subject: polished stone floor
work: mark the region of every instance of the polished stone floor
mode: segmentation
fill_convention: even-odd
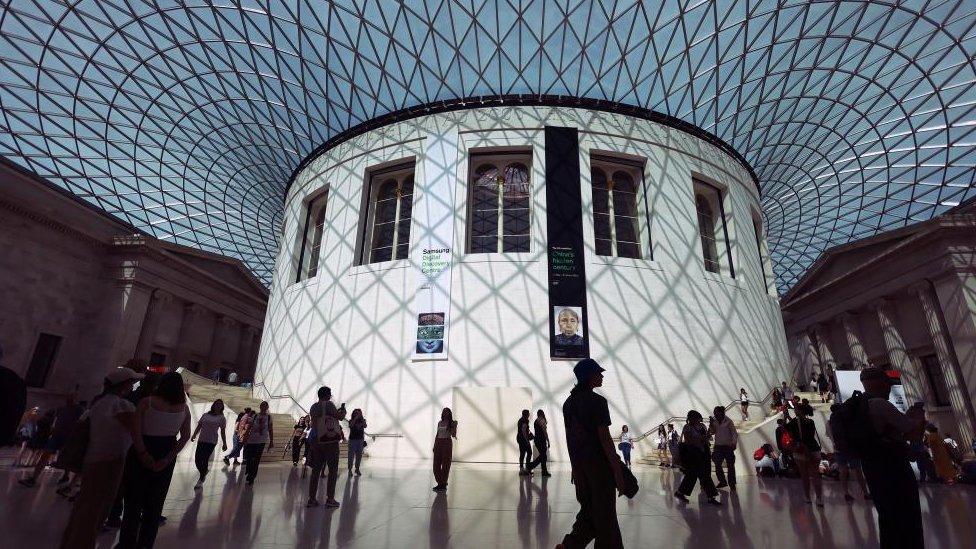
[[[159,531],[157,548],[204,549],[262,547],[461,548],[553,547],[570,528],[578,508],[567,468],[556,466],[552,478],[519,478],[512,466],[456,463],[451,473],[450,491],[444,495],[431,492],[432,478],[427,461],[400,462],[372,459],[365,465],[362,478],[340,477],[337,491],[341,509],[304,508],[306,483],[289,464],[263,465],[254,487],[247,487],[236,469],[216,469],[202,491],[194,493],[195,472],[189,463],[179,464],[164,511],[169,520]],[[804,504],[798,481],[741,478],[738,495],[723,494],[722,508],[701,505],[695,496],[689,505],[678,504],[670,496],[681,474],[650,467],[635,471],[643,487],[635,500],[618,499],[618,515],[626,547],[784,548],[789,547],[874,547],[878,541],[872,507],[864,502],[845,504],[835,483],[826,483],[827,505],[823,510]],[[55,547],[71,505],[53,492],[57,474],[47,473],[40,488],[28,489],[16,484],[23,471],[3,464],[0,473],[0,547]],[[973,547],[976,542],[976,488],[927,486],[921,490],[928,548]],[[102,535],[98,547],[111,547],[115,532]]]

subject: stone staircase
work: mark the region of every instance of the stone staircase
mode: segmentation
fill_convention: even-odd
[[[262,400],[252,396],[251,388],[235,386],[219,383],[181,368],[179,372],[183,377],[187,393],[192,404],[208,405],[217,399],[222,399],[226,408],[232,412],[234,417],[246,407],[258,410]],[[261,462],[291,461],[290,441],[296,418],[289,414],[271,413],[274,448],[264,451]],[[233,421],[228,419],[228,445],[233,431]],[[344,443],[341,448],[344,456],[345,450]]]
[[[761,410],[764,415],[759,417],[760,410],[756,407],[750,409],[750,416],[748,420],[742,419],[738,405],[727,409],[727,414],[734,422],[741,441],[742,435],[746,435],[769,423],[773,423],[777,419],[781,417],[781,413],[773,412],[766,404]],[[803,399],[808,399],[816,414],[822,417],[829,417],[829,408],[833,402],[822,403],[818,392],[803,392],[797,391],[796,395]],[[664,452],[656,448],[656,441],[653,448],[635,461],[645,465],[659,466],[664,460]],[[675,428],[680,432],[684,420],[676,423]],[[821,427],[820,432],[822,439],[827,436]]]

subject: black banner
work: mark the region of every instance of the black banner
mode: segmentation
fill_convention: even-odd
[[[552,127],[546,126],[545,131],[546,195],[547,215],[550,354],[552,358],[573,359],[589,357],[588,329],[586,305],[586,288],[582,220],[582,209],[578,134],[575,128]]]

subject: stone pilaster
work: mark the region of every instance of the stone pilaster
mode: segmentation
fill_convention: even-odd
[[[857,320],[852,313],[845,313],[840,316],[840,322],[849,348],[850,354],[853,364],[856,368],[861,368],[865,366],[869,363],[868,357],[863,345],[857,326]]]
[[[897,324],[893,303],[887,299],[879,299],[871,304],[871,308],[875,311],[882,334],[889,362],[892,368],[902,373],[902,382],[909,402],[926,401],[926,395],[931,395],[932,393],[924,374],[907,351],[905,343]]]
[[[970,395],[967,389],[948,333],[940,304],[933,290],[928,282],[922,282],[912,287],[922,306],[925,324],[931,337],[945,380],[951,408],[958,424],[958,440],[965,448],[969,448],[974,435],[974,417]]]

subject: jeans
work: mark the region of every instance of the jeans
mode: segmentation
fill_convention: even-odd
[[[195,453],[195,465],[200,475],[201,479],[208,473],[210,460],[214,450],[216,443],[198,442]]]
[[[629,466],[631,463],[631,457],[632,445],[629,443],[620,443],[620,449],[623,455],[625,464]]]
[[[338,478],[339,442],[326,443],[309,441],[308,458],[311,469],[309,484],[309,500],[317,500],[318,486],[323,467],[328,467],[327,484],[327,500],[334,500],[336,483]]]
[[[579,460],[571,465],[577,499],[580,504],[580,509],[570,533],[565,536],[562,543],[566,549],[582,549],[595,539],[595,548],[606,549],[614,549],[623,547],[616,511],[616,492],[614,478],[609,466],[604,459]]]
[[[719,484],[727,484],[733,487],[736,485],[736,480],[734,464],[735,460],[735,452],[733,446],[721,445],[716,445],[713,450],[712,457],[715,467],[715,473],[718,480]],[[727,479],[723,468],[723,463],[727,465],[728,473]]]
[[[304,436],[295,436],[292,440],[292,458],[293,464],[297,465],[300,459],[301,455],[301,450],[305,440]]]
[[[446,486],[452,462],[452,456],[453,444],[451,438],[445,439],[435,439],[435,443],[433,449],[433,472],[437,486]]]
[[[245,464],[245,479],[250,482],[253,482],[256,476],[263,452],[265,448],[265,443],[249,443],[244,445],[243,451]]]
[[[225,456],[225,459],[236,459],[240,456],[243,446],[237,434],[235,433],[232,438],[232,449],[230,453]]]
[[[355,471],[359,472],[365,444],[365,439],[348,440],[348,452],[347,457],[348,469],[351,473],[355,465]]]
[[[532,460],[532,452],[531,445],[526,441],[518,440],[519,452],[519,462],[520,470],[526,469]]]
[[[541,466],[542,471],[543,475],[548,474],[547,466],[547,462],[548,448],[542,445],[537,445],[536,448],[538,454],[537,458],[530,463],[527,468],[531,471],[533,469],[538,466]]]
[[[134,448],[125,466],[124,479],[124,510],[117,548],[121,549],[153,547],[159,525],[159,521],[167,494],[175,465],[175,461],[161,471],[148,470],[134,453]],[[160,459],[170,452],[175,445],[175,436],[166,437],[158,436],[143,436],[143,441],[147,451],[155,459]]]

